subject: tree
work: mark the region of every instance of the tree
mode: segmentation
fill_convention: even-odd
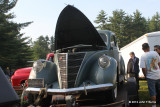
[[[146,33],[152,28],[154,28],[155,24],[153,24],[154,21],[151,23],[149,19],[147,20],[143,17],[141,13],[137,10],[132,14],[134,15],[127,15],[121,8],[120,10],[116,10],[111,13],[114,15],[107,17],[105,12],[103,11],[102,10],[96,18],[95,23],[99,24],[97,28],[99,28],[101,30],[110,30],[116,34],[118,41],[119,39],[118,43],[120,48],[131,42],[136,39],[142,35]],[[156,14],[153,19],[153,20],[160,20],[159,16],[160,15]],[[158,27],[160,23],[158,23],[157,25],[157,29]],[[150,29],[149,27],[150,24]],[[152,30],[153,32],[153,29]]]
[[[134,37],[134,30],[133,21],[133,17],[130,15],[128,15],[124,17],[123,26],[123,33],[122,33],[124,37],[123,38],[123,46],[133,41],[133,39],[134,41],[136,37]]]
[[[27,45],[28,43],[27,38],[23,38],[23,34],[20,33],[20,30],[25,27],[31,23],[33,22],[20,23],[16,23],[10,20],[16,17],[14,15],[13,13],[8,13],[9,11],[10,10],[16,5],[17,1],[18,0],[1,0],[0,3],[0,39],[0,45],[1,49],[0,54],[0,65],[3,69],[7,67],[18,69],[16,68],[20,68],[28,65],[27,61],[32,59],[32,53],[29,46]]]
[[[149,25],[149,30],[150,32],[159,31],[160,29],[160,15],[157,11],[156,14],[152,16],[152,20],[151,18]]]
[[[146,24],[147,23],[145,18],[141,16],[143,15],[137,10],[135,10],[137,11],[132,14],[134,14],[133,17],[133,24],[134,28],[133,28],[135,32],[134,31],[134,36],[137,38],[141,36],[146,33],[147,29]]]
[[[104,11],[105,10],[101,10],[97,17],[96,16],[96,20],[94,21],[96,24],[100,24],[95,28],[98,28],[102,30],[106,29],[107,15]]]
[[[118,42],[120,47],[121,47],[125,44],[123,44],[123,39],[126,37],[123,35],[124,29],[124,21],[125,15],[126,13],[121,9],[119,10],[117,10],[113,11],[113,16],[111,16],[109,17],[109,21],[111,24],[111,29],[110,30],[114,32],[119,40]]]
[[[16,4],[18,0],[0,0],[0,13],[6,13],[14,7],[15,7]]]
[[[54,45],[55,37],[51,36],[50,41],[51,51],[55,50],[54,49],[54,47],[55,43]]]
[[[45,37],[41,36],[37,39],[38,40],[34,42],[33,48],[34,56],[34,60],[43,59],[45,59],[47,54],[51,52],[49,48],[47,47],[50,45],[50,41],[48,36]]]

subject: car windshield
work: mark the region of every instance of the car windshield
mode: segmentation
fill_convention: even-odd
[[[107,35],[106,35],[103,33],[99,33],[101,37],[107,46]]]

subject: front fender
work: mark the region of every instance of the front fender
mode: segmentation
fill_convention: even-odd
[[[30,75],[29,74],[29,79],[33,79],[42,78],[44,79],[44,84],[45,84],[49,85],[58,80],[57,77],[57,67],[55,63],[49,61],[46,61],[42,63],[46,63],[44,67],[43,67],[41,71],[37,72],[33,70],[35,69],[32,69]]]
[[[114,58],[110,57],[110,67],[109,65],[106,69],[102,69],[98,64],[98,61],[100,57],[104,54],[108,54],[108,51],[106,50],[101,50],[103,51],[93,52],[87,53],[81,65],[81,68],[80,69],[77,77],[75,86],[77,87],[81,85],[82,84],[84,83],[82,82],[89,80],[87,81],[91,81],[95,84],[101,84],[110,83],[114,83],[116,82],[117,72],[117,62]]]
[[[21,81],[26,80],[28,79],[29,75],[21,75],[17,76],[13,75],[11,78],[12,86],[20,86],[21,82]]]
[[[117,61],[113,58],[109,57],[111,58],[110,61],[110,65],[106,68],[102,69],[104,68],[102,68],[98,65],[98,61],[97,61],[94,63],[90,73],[89,80],[90,80],[95,83],[98,84],[110,83],[114,84],[116,83],[117,73]]]

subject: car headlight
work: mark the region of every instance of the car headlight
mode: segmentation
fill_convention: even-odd
[[[35,61],[33,64],[33,70],[37,72],[40,72],[41,71],[43,67],[43,63],[42,62],[38,60],[39,61]]]
[[[109,66],[110,64],[110,58],[106,55],[105,54],[103,55],[99,58],[98,63],[101,68],[105,68]]]

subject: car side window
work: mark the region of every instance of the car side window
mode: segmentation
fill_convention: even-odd
[[[111,38],[111,47],[115,47],[116,45],[116,40],[114,35],[112,35]]]

